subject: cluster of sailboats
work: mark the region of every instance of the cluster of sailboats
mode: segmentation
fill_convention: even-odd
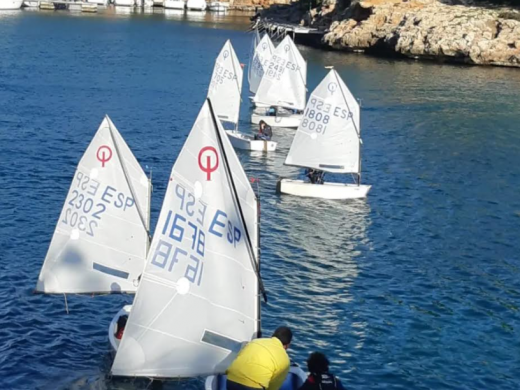
[[[228,2],[214,1],[207,3],[206,0],[161,0],[160,5],[167,9],[202,11],[208,10],[216,12],[227,12],[231,3]],[[111,1],[117,6],[124,7],[152,7],[160,3],[153,0],[85,0],[85,2],[103,6],[108,6]],[[0,0],[0,10],[15,10],[19,9],[23,6],[31,8],[39,8],[42,0]]]
[[[110,118],[105,117],[78,165],[37,282],[36,292],[50,294],[90,294],[135,293],[133,304],[123,307],[110,322],[108,335],[115,356],[111,371],[114,376],[159,378],[163,379],[207,376],[206,390],[225,389],[224,372],[243,344],[261,335],[261,298],[267,299],[260,273],[259,200],[233,148],[258,141],[238,131],[243,69],[231,44],[228,40],[217,57],[206,99],[173,166],[154,235],[150,231],[151,182]],[[289,115],[300,122],[285,164],[339,172],[359,173],[359,105],[335,70],[331,70],[314,91],[305,106],[306,64],[291,39],[287,37],[275,48],[266,34],[262,39],[256,35],[248,77],[257,116],[278,116],[260,112],[274,107],[293,111]],[[303,181],[281,180],[281,190],[299,195],[321,196],[320,189],[308,189]],[[302,383],[305,377],[301,369],[293,367],[287,381],[289,389]],[[349,185],[350,197],[369,191],[356,183]],[[120,320],[128,317],[122,338],[118,338]],[[344,195],[339,189],[333,197],[340,198]],[[337,183],[326,191],[345,185]],[[328,186],[309,183],[314,188]],[[278,99],[273,88],[279,91]]]

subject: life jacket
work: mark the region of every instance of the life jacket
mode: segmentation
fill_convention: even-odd
[[[322,374],[310,374],[307,379],[309,383],[311,383],[315,389],[320,390],[338,390],[338,380],[332,374],[328,373]]]

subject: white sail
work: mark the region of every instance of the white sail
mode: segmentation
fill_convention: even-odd
[[[262,78],[269,63],[269,61],[275,49],[271,40],[268,34],[264,34],[263,38],[259,42],[254,51],[252,61],[249,68],[249,77],[250,93],[256,94]]]
[[[258,281],[255,271],[254,259],[243,223],[245,218],[249,237],[254,240],[253,246],[257,246],[256,233],[257,201],[245,174],[222,126],[212,114],[208,100],[204,105],[174,165],[145,269],[111,372],[117,376],[176,377],[190,377],[224,372],[240,348],[240,343],[250,340],[257,335],[259,322]]]
[[[331,70],[318,86],[312,93],[305,109],[303,118],[298,128],[286,159],[285,164],[312,168],[330,172],[347,173],[359,173],[360,167],[360,108],[358,102],[335,70]]]
[[[55,231],[37,283],[36,291],[47,293],[89,293],[132,292],[137,289],[138,279],[143,270],[147,253],[148,241],[150,197],[150,182],[117,129],[107,115],[102,123],[78,165]]]
[[[253,37],[250,51],[249,55],[248,72],[248,80],[249,84],[251,84],[251,80],[253,67],[252,66],[255,54],[256,48],[258,45],[261,39],[258,29],[255,29],[253,33]]]
[[[307,63],[303,57],[292,39],[290,39],[286,41],[288,42],[288,43],[292,48],[296,56],[298,64],[299,64],[302,77],[306,86],[307,82]]]
[[[272,56],[264,68],[265,72],[260,82],[257,93],[254,98],[254,102],[268,105],[279,106],[302,110],[305,106],[306,89],[299,58],[295,51],[295,47],[289,35],[287,35],[274,51]]]
[[[219,118],[223,121],[230,122],[236,124],[238,123],[243,76],[243,71],[229,39],[224,45],[217,58],[213,72],[208,92],[208,96],[214,103],[214,108]]]

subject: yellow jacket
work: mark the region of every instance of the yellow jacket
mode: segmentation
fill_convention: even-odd
[[[269,390],[279,390],[283,383],[289,371],[290,365],[290,360],[281,342],[277,337],[256,339],[248,343],[239,353],[226,372],[228,380],[253,388],[263,388]]]

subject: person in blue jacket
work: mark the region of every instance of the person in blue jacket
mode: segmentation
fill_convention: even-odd
[[[298,390],[345,390],[340,380],[329,371],[329,361],[323,353],[317,352],[312,352],[307,361],[307,365],[309,373],[308,377],[304,384]]]

